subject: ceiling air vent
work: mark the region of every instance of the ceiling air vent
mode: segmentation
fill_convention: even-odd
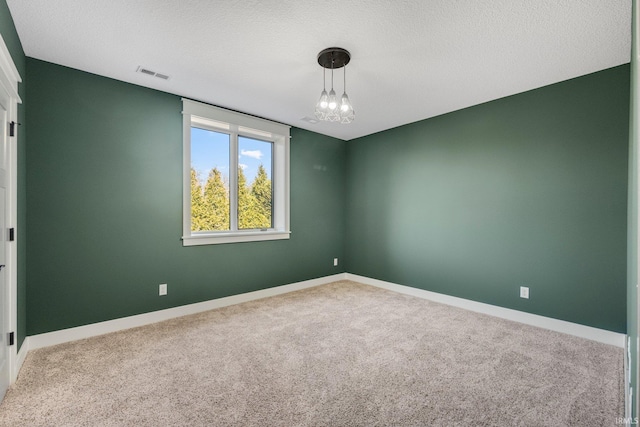
[[[154,71],[148,69],[141,66],[139,66],[136,71],[140,73],[159,78],[164,80],[168,80],[169,76],[164,74],[158,73]]]

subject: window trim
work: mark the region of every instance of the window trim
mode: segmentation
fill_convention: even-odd
[[[290,126],[285,125],[183,98],[183,233],[182,238],[183,246],[188,246],[290,239],[290,170],[289,159],[290,137]],[[191,157],[191,127],[195,123],[197,127],[230,134],[235,141],[230,148],[231,159],[238,160],[237,145],[238,136],[266,140],[273,143],[272,163],[273,219],[273,228],[265,230],[244,230],[197,232],[191,231],[191,192],[190,179]],[[234,183],[230,182],[230,202],[234,204],[233,189]]]

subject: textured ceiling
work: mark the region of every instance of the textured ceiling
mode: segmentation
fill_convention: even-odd
[[[347,140],[626,63],[630,61],[631,0],[465,0],[343,1],[227,0],[6,0],[27,56],[233,109]],[[350,124],[305,122],[303,117],[313,117],[315,104],[322,89],[322,69],[315,60],[319,51],[334,45],[351,51],[352,59],[347,68],[347,91],[356,111],[356,120]],[[135,72],[141,66],[171,77],[167,81]],[[342,72],[336,72],[336,92],[342,93]]]

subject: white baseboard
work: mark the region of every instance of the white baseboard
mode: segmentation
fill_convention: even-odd
[[[146,325],[174,318],[250,301],[269,297],[326,284],[345,279],[345,273],[333,275],[275,287],[257,291],[186,305],[112,320],[82,326],[30,336],[27,338],[28,342],[27,351],[113,332]]]
[[[13,383],[16,381],[19,372],[23,364],[30,349],[29,345],[30,341],[29,337],[26,337],[23,342],[16,356],[15,363],[12,368],[10,382]]]
[[[630,377],[630,336],[626,335],[624,353],[624,408],[625,410],[624,417],[627,421],[624,425],[629,426],[629,421],[631,417],[631,402],[633,390],[631,386]]]
[[[291,292],[343,280],[349,280],[458,307],[465,309],[580,337],[624,348],[626,335],[569,322],[455,297],[348,273],[341,273],[333,275],[242,294],[126,317],[27,337],[18,353],[16,375],[29,350],[50,346],[158,322],[187,315]]]
[[[565,321],[483,303],[402,285],[348,273],[345,273],[347,281],[348,280],[418,297],[432,301],[465,309],[550,330],[559,332],[623,348],[625,347],[625,334],[618,333]]]
[[[29,350],[40,348],[145,325],[187,315],[304,289],[342,280],[349,280],[469,310],[493,316],[588,339],[623,348],[625,347],[625,334],[618,333],[569,322],[447,295],[348,273],[338,274],[217,299],[92,324],[30,336],[26,338],[18,354],[16,366],[21,366]]]

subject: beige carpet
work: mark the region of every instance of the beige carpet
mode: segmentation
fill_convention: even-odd
[[[310,289],[30,352],[17,381],[10,389],[0,407],[0,426],[496,426],[614,426],[623,413],[623,349],[458,309],[352,282],[339,282]]]

